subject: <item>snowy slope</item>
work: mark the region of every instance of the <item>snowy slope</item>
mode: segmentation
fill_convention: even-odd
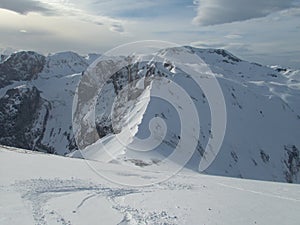
[[[184,170],[167,181],[148,187],[126,187],[111,183],[94,172],[86,161],[45,154],[19,149],[14,149],[1,146],[0,151],[0,223],[4,225],[25,224],[103,224],[107,225],[112,224],[132,225],[137,224],[228,224],[232,225],[249,224],[299,224],[300,198],[300,186],[293,184],[284,184],[202,175],[189,170]],[[92,166],[97,166],[111,175],[124,176],[133,172],[126,167],[110,164],[103,164],[95,161]],[[159,175],[151,172],[145,172],[145,174],[136,174],[137,177],[146,179]]]

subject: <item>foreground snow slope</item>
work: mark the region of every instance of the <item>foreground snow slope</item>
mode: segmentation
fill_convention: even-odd
[[[300,186],[293,184],[272,183],[202,175],[190,170],[184,170],[166,182],[147,187],[138,188],[119,186],[102,178],[94,172],[86,161],[77,159],[67,158],[24,150],[10,148],[2,146],[0,150],[0,224],[96,224],[232,224],[299,224],[300,197]],[[123,176],[133,172],[122,166],[111,164],[102,164],[98,162],[93,165],[101,168],[109,174]],[[158,175],[148,173],[145,180]],[[137,177],[143,174],[136,174]]]

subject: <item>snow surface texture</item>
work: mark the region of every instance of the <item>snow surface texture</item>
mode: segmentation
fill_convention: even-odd
[[[288,184],[246,180],[241,179],[202,175],[189,170],[184,170],[166,182],[147,187],[138,188],[124,187],[113,184],[97,175],[84,160],[75,159],[1,146],[0,151],[0,225],[29,224],[45,225],[60,224],[80,224],[130,225],[185,224],[228,224],[232,225],[249,224],[299,224],[300,197],[300,186],[295,184]],[[100,169],[108,171],[113,175],[120,175],[125,176],[134,172],[120,165],[95,162]],[[148,172],[145,178],[158,176],[157,173]],[[145,176],[137,173],[136,176]]]
[[[222,89],[225,100],[227,113],[227,127],[223,144],[215,161],[204,173],[211,174],[265,180],[300,183],[300,178],[300,132],[300,84],[299,71],[295,71],[276,67],[266,67],[261,65],[240,60],[224,50],[208,49],[198,49],[187,47],[202,59],[216,76]],[[190,76],[171,62],[152,64],[148,69],[145,62],[133,66],[129,71],[127,67],[114,75],[104,87],[97,101],[96,112],[97,132],[96,139],[91,135],[92,142],[96,140],[98,136],[105,137],[102,141],[110,141],[114,132],[123,130],[118,124],[123,124],[124,120],[129,119],[135,137],[144,138],[149,136],[149,123],[152,117],[163,119],[168,128],[162,143],[154,151],[144,154],[117,148],[115,144],[111,142],[119,161],[142,167],[158,163],[172,151],[180,139],[180,127],[178,114],[173,106],[156,98],[149,97],[154,90],[145,80],[140,79],[149,72],[151,76],[167,78],[181,86],[190,96],[197,109],[201,127],[199,141],[197,149],[191,159],[185,167],[196,172],[208,139],[215,137],[211,130],[211,113],[206,94],[190,80]],[[65,155],[77,148],[72,130],[72,102],[77,85],[88,66],[98,56],[93,54],[83,57],[71,52],[60,53],[44,57],[37,54],[24,52],[9,56],[4,56],[0,63],[7,72],[14,66],[11,62],[17,63],[18,70],[15,74],[23,74],[25,78],[18,76],[11,80],[4,80],[0,87],[0,98],[1,109],[0,118],[5,127],[7,122],[13,131],[17,126],[14,121],[23,112],[22,103],[31,96],[38,102],[37,106],[28,121],[32,121],[28,127],[20,136],[25,140],[31,139],[30,143],[17,143],[19,147]],[[118,103],[122,103],[126,95],[119,94],[126,89],[130,79],[136,80],[134,89],[140,98],[136,98],[136,102],[118,108]],[[4,135],[0,137],[1,143],[8,145],[16,145],[18,136],[14,140]],[[30,60],[32,67],[24,67],[22,62],[15,61],[19,60]],[[119,112],[115,109],[121,109],[117,117],[111,117],[111,112]],[[116,96],[121,97],[119,101],[115,101]],[[132,78],[130,71],[137,76]],[[183,103],[178,102],[178,106],[182,107]],[[44,67],[40,72],[42,62]],[[33,91],[35,87],[39,92]],[[5,73],[5,78],[10,77]],[[78,155],[75,151],[74,156]]]

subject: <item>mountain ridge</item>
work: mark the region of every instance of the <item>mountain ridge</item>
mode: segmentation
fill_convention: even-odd
[[[300,111],[299,101],[300,97],[299,72],[277,67],[272,68],[241,60],[225,50],[213,49],[199,49],[191,47],[184,47],[192,51],[202,59],[216,76],[222,88],[226,103],[228,114],[228,126],[222,148],[214,163],[208,169],[206,173],[211,174],[238,177],[300,183],[299,135]],[[63,155],[67,154],[77,149],[72,129],[72,103],[77,84],[88,67],[98,56],[82,57],[75,53],[66,52],[44,56],[30,52],[27,59],[22,58],[25,53],[21,52],[11,56],[0,62],[0,102],[1,106],[0,121],[3,126],[12,128],[10,132],[4,131],[0,136],[0,143],[8,145]],[[205,94],[201,89],[191,88],[194,84],[187,80],[188,75],[171,63],[154,64],[151,70],[142,63],[133,66],[132,71],[136,71],[136,79],[139,79],[150,71],[151,75],[170,79],[183,87],[192,98],[197,107],[202,122],[201,133],[196,151],[186,166],[195,171],[197,163],[203,156],[205,146],[210,136],[210,110]],[[98,100],[97,107],[99,114],[96,119],[98,135],[102,137],[113,133],[112,120],[109,116],[115,98],[128,83],[130,79],[127,69],[122,69],[110,79]],[[167,121],[168,125],[175,124],[178,118],[171,107],[151,99],[143,117],[143,121],[138,127],[137,136],[143,138],[147,137],[150,118],[159,117]],[[161,146],[158,147],[154,160],[160,160],[159,155],[169,154],[179,140],[179,128],[174,125],[167,135]],[[135,165],[146,165],[152,162],[149,157],[147,161],[144,157],[127,150],[125,155],[120,155],[119,160],[131,163]],[[15,118],[23,118],[26,101],[30,96],[35,102],[28,103],[38,106],[33,111],[26,114],[24,119],[29,123],[19,125],[14,123]],[[18,69],[17,76],[10,76],[10,70],[1,70],[4,65],[13,70]],[[21,62],[9,63],[13,57],[19,56]],[[137,85],[135,89],[143,93],[144,89]],[[26,132],[20,130],[20,126],[26,126]],[[23,64],[33,65],[33,67],[24,67]],[[159,104],[160,109],[156,109]]]

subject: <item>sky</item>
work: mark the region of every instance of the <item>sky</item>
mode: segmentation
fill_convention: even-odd
[[[160,40],[174,42],[181,45],[190,45],[202,48],[222,48],[228,50],[237,56],[243,59],[268,65],[278,65],[300,69],[300,0],[83,0],[0,0],[0,49],[33,50],[45,54],[63,51],[73,51],[83,54],[104,52],[121,44],[144,40]]]

